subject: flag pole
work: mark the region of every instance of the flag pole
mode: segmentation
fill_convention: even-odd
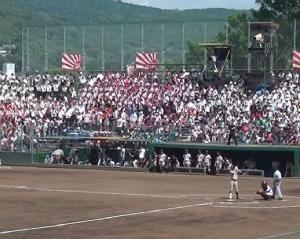
[[[102,25],[101,28],[101,69],[104,73],[105,67],[105,59],[104,44],[104,25]]]
[[[124,39],[122,38],[124,38],[123,34],[124,36],[124,27],[125,26],[121,25],[121,34],[120,38],[121,44],[121,71],[124,71],[124,52],[123,41]]]
[[[82,30],[82,68],[84,72],[85,70],[85,28],[83,25]]]
[[[24,28],[22,25],[22,61],[21,72],[24,72],[25,70],[25,64],[24,49]]]
[[[185,25],[183,22],[182,27],[182,63],[183,65],[182,67],[184,70],[186,61],[185,56]]]
[[[66,28],[64,25],[63,30],[63,50],[65,54],[66,52]]]
[[[161,26],[161,79],[163,83],[164,81],[164,75],[165,65],[164,67],[165,61],[165,56],[164,41],[164,23],[162,23]]]
[[[29,45],[29,29],[27,26],[26,31],[26,71],[28,72],[30,69],[30,60]]]
[[[46,25],[45,27],[45,70],[47,73],[48,69],[48,29]]]
[[[297,40],[297,20],[295,17],[294,22],[294,50],[295,52],[297,48],[296,44]]]
[[[144,25],[142,22],[141,27],[141,51],[144,52]]]

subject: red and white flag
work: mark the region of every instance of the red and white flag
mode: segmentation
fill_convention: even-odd
[[[293,69],[300,69],[300,53],[296,51],[293,51],[293,56],[292,61],[293,65]]]
[[[81,70],[82,58],[80,54],[64,54],[66,53],[62,54],[62,69],[73,70]]]
[[[147,70],[154,70],[156,69],[158,65],[158,61],[157,54],[156,52],[150,53],[141,53],[137,52],[136,55],[136,69]]]

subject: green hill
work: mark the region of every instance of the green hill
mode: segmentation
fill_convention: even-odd
[[[143,50],[148,51],[161,51],[162,41],[162,29],[161,22],[164,22],[164,49],[166,62],[180,63],[182,58],[182,41],[183,21],[185,26],[185,43],[190,40],[204,42],[204,22],[207,22],[207,40],[211,39],[220,31],[224,31],[224,24],[228,16],[242,12],[237,10],[215,9],[187,10],[183,11],[173,10],[164,10],[155,8],[139,6],[118,1],[107,0],[2,0],[0,11],[0,45],[10,43],[17,45],[17,49],[12,57],[2,58],[0,62],[9,61],[16,62],[18,70],[21,65],[22,25],[24,29],[24,39],[23,43],[26,66],[26,47],[26,26],[29,30],[28,47],[30,70],[43,70],[45,58],[45,25],[48,25],[48,39],[47,37],[49,69],[60,69],[60,57],[63,50],[63,26],[66,25],[66,52],[82,52],[82,25],[86,25],[84,29],[85,33],[85,61],[87,70],[99,70],[101,65],[101,25],[104,25],[104,56],[106,69],[121,69],[121,23],[123,27],[123,44],[124,64],[130,64],[134,59],[135,52],[142,50],[141,37],[142,21],[144,33]]]

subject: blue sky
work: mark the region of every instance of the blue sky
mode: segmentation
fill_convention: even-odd
[[[257,5],[255,4],[255,0],[121,0],[124,2],[155,7],[166,9],[183,9],[204,8],[209,8],[218,7],[223,8],[240,9],[244,9],[257,8]]]

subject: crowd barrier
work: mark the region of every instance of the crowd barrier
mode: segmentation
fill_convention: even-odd
[[[121,171],[140,172],[148,172],[148,169],[146,168],[142,168],[124,167],[114,167],[104,166],[100,166],[74,165],[68,165],[50,164],[36,163],[35,162],[34,167],[47,168],[55,168],[74,169],[87,169],[102,170]]]
[[[29,153],[21,152],[12,152],[0,151],[0,155],[1,163],[5,165],[31,165],[34,160],[36,156],[37,155]]]

